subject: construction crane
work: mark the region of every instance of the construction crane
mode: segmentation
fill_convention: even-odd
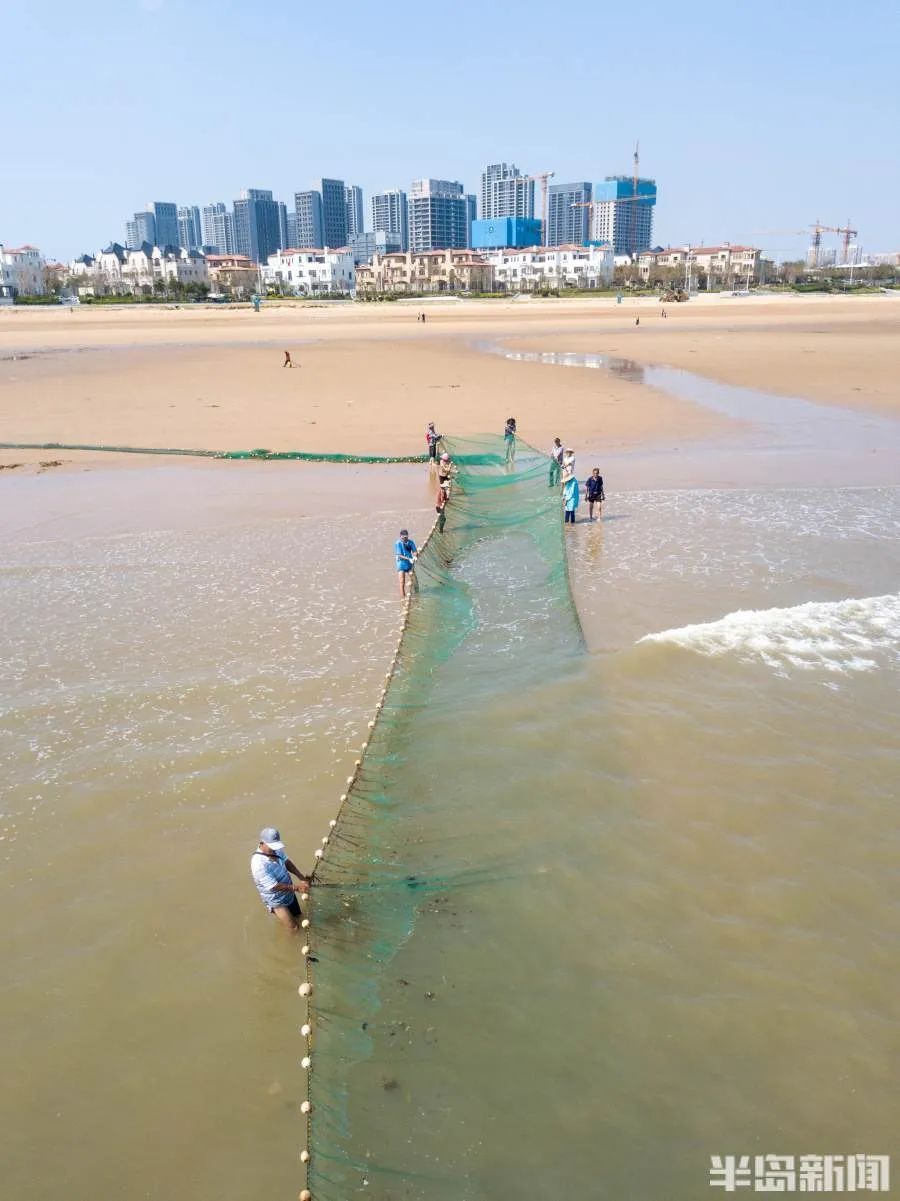
[[[541,186],[542,238],[542,244],[547,246],[548,206],[548,180],[556,174],[552,171],[544,171],[546,172],[534,173],[524,177],[525,181],[535,181],[540,182]]]
[[[819,266],[821,239],[823,232],[832,232],[843,235],[843,263],[847,264],[849,257],[849,247],[851,239],[858,236],[858,231],[850,227],[850,223],[848,218],[847,226],[843,227],[832,227],[821,224],[818,220],[810,227],[813,231],[813,239],[811,248],[813,252],[813,266]]]

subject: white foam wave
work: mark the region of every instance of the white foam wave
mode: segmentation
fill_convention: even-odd
[[[735,611],[714,622],[689,625],[646,635],[638,642],[675,645],[710,657],[733,655],[745,662],[763,662],[779,675],[788,676],[792,669],[838,673],[870,671],[883,666],[900,665],[900,595],[893,594],[838,602],[811,602],[788,608]]]

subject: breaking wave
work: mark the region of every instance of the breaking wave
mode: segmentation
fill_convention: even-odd
[[[838,602],[811,602],[788,608],[735,611],[714,622],[689,625],[646,635],[637,642],[674,645],[711,657],[733,655],[745,662],[762,662],[780,675],[789,675],[792,669],[838,673],[862,672],[900,664],[900,595],[893,594]]]

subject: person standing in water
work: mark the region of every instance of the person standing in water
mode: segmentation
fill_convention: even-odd
[[[576,512],[580,499],[578,481],[573,471],[564,477],[563,488],[564,522],[574,524],[576,520]]]
[[[398,540],[395,546],[396,563],[401,597],[405,597],[407,593],[407,577],[410,578],[410,591],[417,587],[414,567],[418,551],[415,543],[409,536],[408,530],[402,529]]]
[[[509,417],[506,421],[504,430],[505,452],[505,458],[507,463],[511,462],[515,456],[515,443],[516,439],[517,425],[515,417]]]
[[[426,439],[429,458],[432,462],[436,459],[437,453],[437,446],[442,436],[436,431],[434,422],[429,422],[426,431]]]
[[[549,487],[553,488],[559,484],[564,450],[560,438],[556,437],[550,452],[550,460]]]
[[[594,521],[594,504],[598,506],[598,515],[602,515],[601,505],[605,498],[603,482],[599,469],[595,467],[585,483],[585,494],[589,509],[589,520]]]
[[[303,895],[309,892],[309,878],[299,871],[288,857],[278,829],[269,826],[261,831],[258,845],[250,860],[251,874],[262,901],[270,913],[275,915],[283,925],[294,931],[298,929],[301,913],[296,893]],[[295,886],[290,875],[296,876],[300,883]]]

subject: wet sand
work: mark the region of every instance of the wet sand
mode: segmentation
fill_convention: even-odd
[[[0,441],[66,442],[230,449],[272,448],[327,452],[406,454],[421,452],[426,420],[460,435],[501,428],[505,417],[514,412],[524,437],[542,447],[559,431],[577,445],[619,450],[711,444],[733,429],[733,420],[642,384],[484,357],[477,347],[488,340],[534,349],[598,351],[649,363],[685,367],[711,378],[823,402],[894,412],[898,403],[894,383],[900,359],[900,299],[889,295],[853,298],[704,299],[668,306],[668,321],[656,301],[427,302],[427,324],[415,322],[416,305],[267,306],[263,311],[209,309],[0,311]],[[291,348],[298,369],[282,369],[282,349]],[[0,462],[22,461],[22,456],[0,451]]]

